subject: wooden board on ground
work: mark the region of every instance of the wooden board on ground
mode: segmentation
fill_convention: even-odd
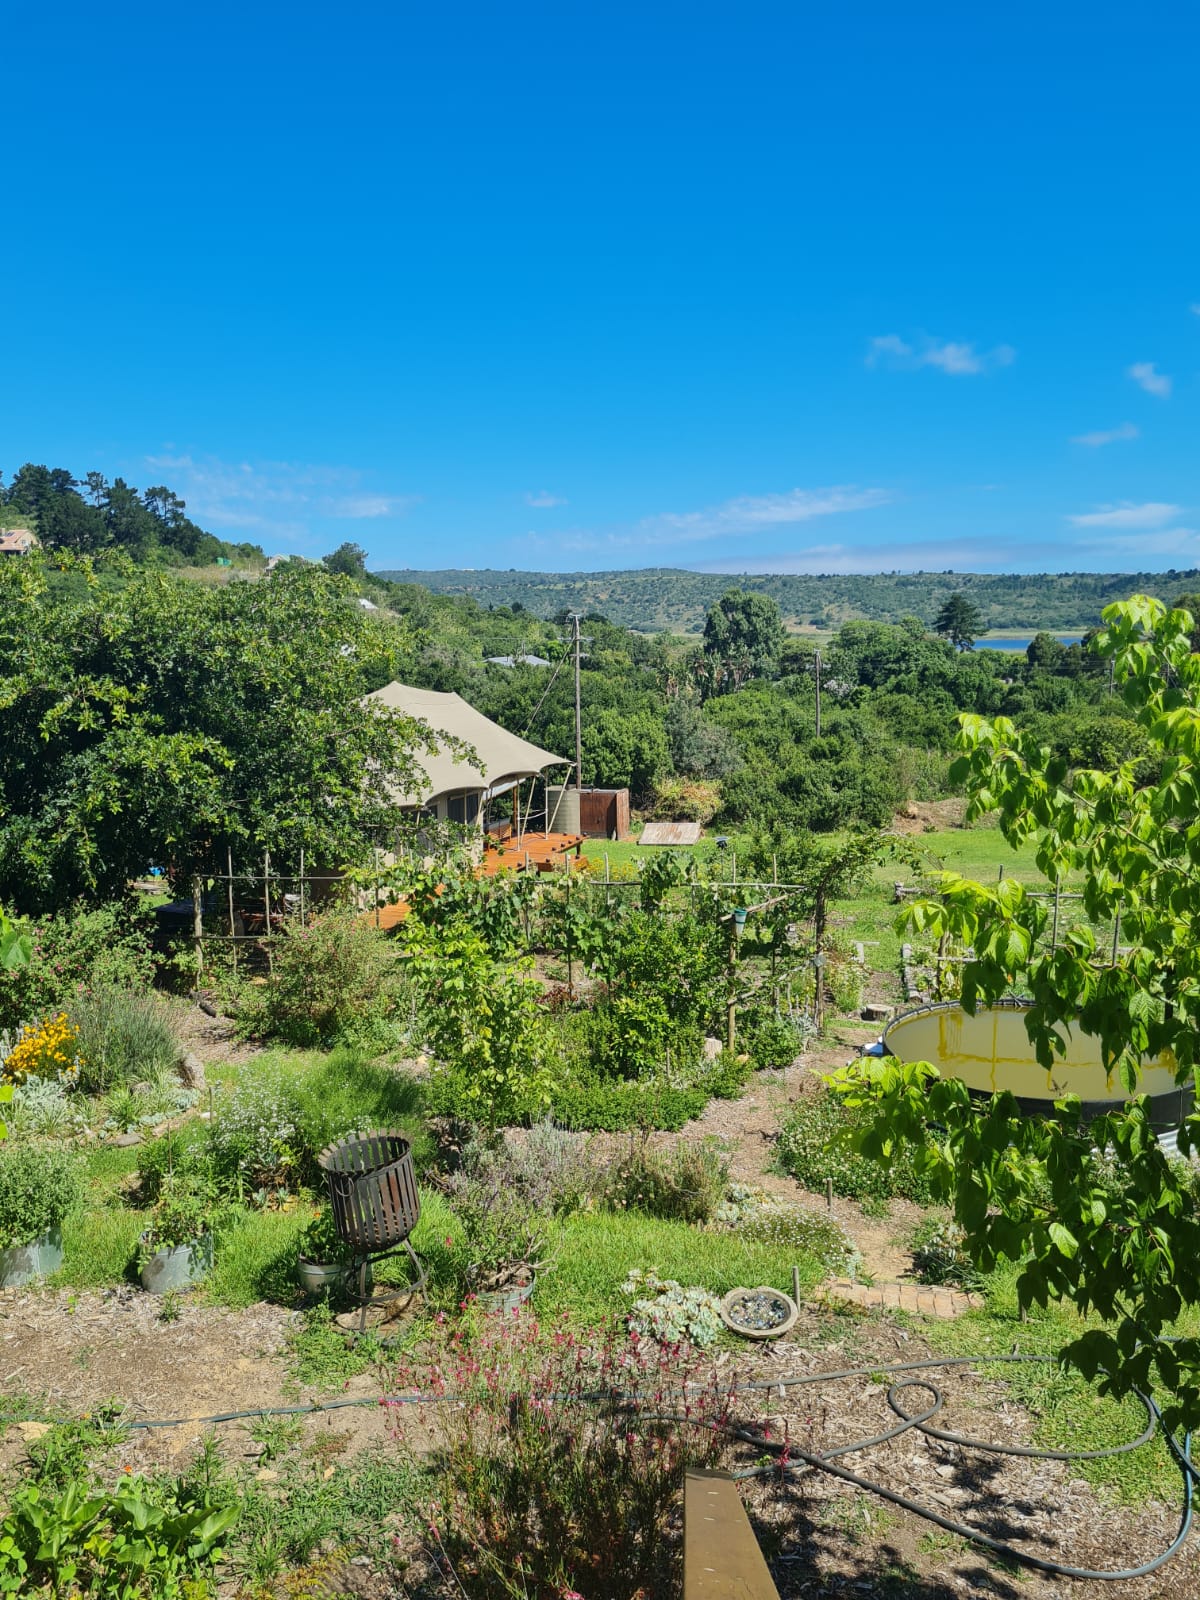
[[[692,846],[699,843],[701,834],[701,823],[691,821],[675,822],[651,821],[644,825],[639,841],[640,845],[657,846]]]
[[[641,845],[699,845],[699,822],[647,822],[642,830],[642,838],[637,842]]]

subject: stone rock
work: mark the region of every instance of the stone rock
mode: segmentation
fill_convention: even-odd
[[[142,1134],[134,1129],[120,1134],[111,1141],[113,1145],[120,1148],[132,1147],[141,1144],[143,1138]]]
[[[194,1053],[189,1051],[180,1060],[177,1070],[181,1082],[186,1089],[202,1089],[206,1087],[204,1065]]]
[[[722,1041],[709,1035],[704,1041],[703,1048],[704,1060],[713,1061],[719,1057],[724,1047]]]
[[[17,1428],[26,1444],[39,1440],[51,1430],[51,1424],[38,1421],[24,1421],[17,1424]]]

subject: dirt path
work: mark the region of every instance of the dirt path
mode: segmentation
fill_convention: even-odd
[[[911,1257],[903,1241],[924,1214],[921,1207],[901,1199],[890,1201],[888,1217],[867,1217],[858,1203],[834,1196],[831,1204],[827,1197],[804,1189],[796,1180],[773,1169],[775,1138],[792,1105],[800,1098],[818,1091],[821,1076],[844,1063],[853,1052],[853,1044],[840,1041],[805,1054],[787,1071],[768,1070],[755,1073],[744,1095],[736,1101],[712,1100],[701,1117],[686,1125],[679,1135],[655,1135],[655,1141],[668,1145],[676,1137],[695,1139],[710,1137],[718,1138],[729,1152],[731,1179],[758,1188],[792,1203],[832,1217],[848,1232],[863,1259],[859,1275],[887,1283],[911,1281]],[[871,1029],[856,1029],[866,1037]]]

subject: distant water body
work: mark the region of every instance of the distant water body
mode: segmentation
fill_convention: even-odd
[[[976,641],[976,648],[1016,652],[1024,652],[1032,642],[1032,637],[1020,638],[990,639],[985,636]],[[1081,636],[1071,636],[1053,635],[1060,642],[1067,646],[1081,642]]]

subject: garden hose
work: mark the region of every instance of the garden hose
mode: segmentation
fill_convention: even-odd
[[[1191,1457],[1191,1434],[1180,1444],[1164,1425],[1160,1408],[1149,1394],[1133,1391],[1146,1413],[1146,1425],[1136,1439],[1089,1450],[1064,1450],[981,1440],[932,1425],[945,1406],[945,1396],[939,1386],[925,1378],[907,1377],[888,1386],[885,1399],[899,1420],[892,1428],[817,1452],[737,1426],[708,1423],[680,1413],[652,1414],[644,1420],[713,1429],[782,1458],[776,1463],[759,1464],[732,1474],[736,1481],[808,1469],[823,1472],[937,1525],[943,1530],[1019,1564],[1056,1577],[1122,1582],[1155,1573],[1178,1552],[1190,1532],[1193,1514],[1193,1480],[1200,1479],[1200,1469]],[[1037,1460],[1083,1461],[1104,1459],[1138,1450],[1161,1433],[1182,1477],[1182,1499],[1178,1532],[1164,1551],[1138,1567],[1109,1571],[1080,1568],[1040,1557],[984,1533],[837,1464],[837,1458],[885,1444],[914,1429],[931,1439],[963,1449]],[[891,1376],[974,1366],[1055,1362],[1055,1357],[1039,1354],[978,1355],[946,1357],[744,1381],[730,1385],[729,1394],[762,1392],[885,1375]],[[395,1396],[341,1397],[328,1401],[163,1420],[134,1420],[121,1425],[130,1430],[154,1430],[189,1425],[213,1425],[260,1417],[319,1414],[353,1406],[396,1407],[442,1403],[453,1396],[421,1393]],[[603,1390],[581,1395],[556,1397],[599,1403],[637,1403],[639,1394],[616,1390]],[[902,1397],[914,1389],[924,1391],[929,1403],[916,1412],[907,1410]],[[684,1398],[707,1387],[691,1382],[681,1388]]]

